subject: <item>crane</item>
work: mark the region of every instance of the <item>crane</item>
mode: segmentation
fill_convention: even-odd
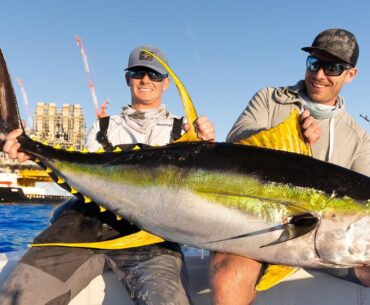
[[[77,44],[80,49],[84,68],[87,77],[89,89],[93,100],[94,109],[96,114],[97,119],[98,118],[107,116],[106,110],[108,102],[108,99],[106,99],[101,107],[100,112],[99,109],[98,102],[95,90],[92,74],[92,72],[89,66],[89,62],[86,50],[81,39],[78,35],[75,35],[75,39]]]
[[[24,104],[28,121],[30,127],[31,129],[33,125],[32,116],[30,115],[28,99],[24,86],[23,82],[21,78],[17,77],[17,81],[19,86],[20,86],[21,91]]]

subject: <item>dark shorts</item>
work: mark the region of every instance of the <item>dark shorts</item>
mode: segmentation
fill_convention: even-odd
[[[121,250],[102,250],[78,248],[56,247],[34,247],[27,252],[15,268],[8,279],[0,290],[0,305],[61,305],[66,304],[93,280],[97,276],[103,273],[106,268],[112,269],[126,288],[129,294],[136,304],[143,305],[147,304],[156,305],[187,305],[191,303],[187,292],[187,277],[184,259],[179,244],[166,243]],[[101,213],[98,206],[94,204],[81,204],[78,199],[74,199],[62,208],[52,224],[35,239],[36,243],[55,242],[87,242],[117,238],[125,232],[129,234],[138,230],[138,228],[122,220],[117,221],[115,215],[109,212]]]
[[[138,248],[123,250],[106,251],[86,249],[55,247],[36,247],[29,250],[15,268],[0,291],[0,305],[61,305],[66,304],[93,280],[97,276],[103,273],[106,268],[112,269],[126,288],[130,296],[136,304],[155,304],[182,304],[186,305],[191,304],[187,292],[187,278],[185,264],[182,256],[176,255],[170,250],[147,246]]]

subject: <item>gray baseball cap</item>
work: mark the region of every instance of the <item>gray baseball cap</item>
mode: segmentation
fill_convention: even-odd
[[[355,35],[348,31],[341,29],[336,28],[334,29],[329,29],[322,32],[315,38],[311,46],[302,48],[302,50],[310,53],[314,50],[319,50],[324,51],[353,66],[354,67],[357,62],[359,54],[359,47]]]
[[[146,67],[151,69],[162,74],[166,74],[167,73],[165,69],[161,63],[155,58],[151,55],[142,50],[143,49],[147,50],[158,56],[166,63],[168,63],[167,57],[162,50],[154,46],[147,45],[143,45],[136,48],[132,50],[129,57],[128,66],[125,70],[128,70],[137,67]]]

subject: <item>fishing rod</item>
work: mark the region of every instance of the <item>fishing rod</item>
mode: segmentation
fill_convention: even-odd
[[[366,121],[370,123],[370,120],[368,116],[366,115],[364,115],[360,114],[360,117],[364,119]]]

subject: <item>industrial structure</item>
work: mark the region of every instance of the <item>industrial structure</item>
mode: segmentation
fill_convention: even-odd
[[[81,150],[84,144],[85,128],[85,120],[82,108],[79,104],[64,104],[59,109],[55,103],[47,103],[39,102],[36,106],[32,117],[30,113],[30,108],[26,91],[22,79],[18,77],[17,82],[20,88],[28,122],[25,132],[36,140],[51,146],[58,146],[64,149],[70,149]],[[12,188],[16,185],[20,187],[34,187],[37,182],[46,182],[51,181],[50,177],[45,171],[40,169],[38,165],[31,161],[20,163],[16,160],[12,160],[4,153],[0,151],[0,174],[11,175],[17,174],[17,182],[12,184]],[[93,105],[97,118],[107,116],[106,111],[108,100],[106,99],[99,108],[98,100],[96,95],[93,78],[93,72],[90,68],[86,50],[80,37],[75,36],[77,44],[80,49],[84,67],[87,76],[89,89],[93,99]],[[0,188],[6,185],[1,185],[4,179],[0,178]]]
[[[70,105],[72,104],[64,104],[59,110],[55,103],[38,103],[35,111],[33,120],[34,124],[32,132],[33,137],[38,141],[47,143],[52,146],[58,145],[64,148],[74,147],[76,149],[81,149],[84,143],[85,127],[85,122],[82,107],[78,104]]]
[[[81,150],[84,144],[85,128],[85,120],[82,108],[79,104],[63,104],[60,108],[54,103],[46,103],[40,102],[36,105],[33,116],[30,114],[30,106],[24,84],[21,78],[17,77],[17,82],[20,88],[24,105],[25,113],[27,117],[27,124],[25,132],[35,140],[51,146],[57,146],[63,149],[70,149]],[[17,199],[16,196],[11,196],[10,200],[23,200],[30,195],[25,191],[29,190],[33,193],[29,200],[33,196],[39,199],[45,195],[38,195],[36,191],[38,183],[52,182],[50,176],[35,163],[31,161],[20,163],[16,160],[12,160],[4,153],[0,151],[0,189],[2,193],[0,195],[0,203],[5,201],[5,197],[4,192],[9,189],[10,195],[16,189],[25,193],[27,197],[21,196]],[[97,118],[107,116],[106,111],[108,100],[106,99],[99,108],[98,100],[96,95],[93,78],[93,72],[90,68],[86,50],[80,37],[76,36],[76,40],[77,44],[80,49],[84,67],[87,76],[89,89],[93,99],[93,105]],[[45,197],[48,200],[56,200],[63,199],[63,196]]]
[[[79,105],[64,104],[59,110],[55,103],[38,103],[35,110],[33,120],[33,128],[30,130],[26,130],[26,133],[31,135],[35,140],[42,142],[47,142],[48,145],[55,146],[59,146],[66,149],[72,147],[77,150],[81,149],[84,143],[85,123],[82,107]],[[43,200],[50,202],[58,202],[65,199],[67,195],[48,195],[38,192],[37,183],[42,182],[51,182],[52,180],[46,171],[40,169],[38,165],[31,161],[27,161],[20,164],[17,160],[11,160],[4,153],[0,153],[0,193],[0,203],[8,201],[18,202],[19,201],[24,203],[34,201],[40,202]],[[12,193],[6,194],[6,188],[13,190]],[[12,180],[6,179],[3,177],[13,177]],[[8,180],[12,181],[11,185],[7,185]],[[28,191],[33,193],[26,193]]]

